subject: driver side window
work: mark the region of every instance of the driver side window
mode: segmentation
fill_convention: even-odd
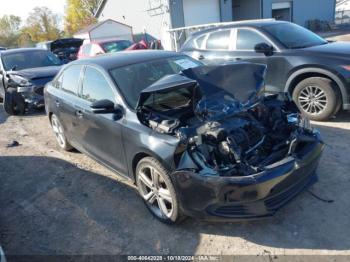
[[[82,98],[90,102],[95,102],[99,100],[106,99],[115,102],[115,96],[111,86],[109,84],[103,74],[97,70],[93,68],[88,66],[85,71],[83,80],[82,89]]]
[[[252,30],[248,29],[238,29],[237,31],[237,35],[236,50],[253,51],[255,50],[255,46],[261,43],[265,43],[269,44],[267,40],[262,36],[258,33]]]

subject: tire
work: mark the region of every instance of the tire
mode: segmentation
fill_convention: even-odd
[[[61,123],[58,118],[58,117],[54,114],[53,113],[50,119],[51,125],[57,141],[60,148],[66,151],[70,151],[74,149],[73,148],[67,140],[65,135],[64,133],[64,129]]]
[[[4,104],[4,108],[6,113],[10,115],[23,115],[25,112],[25,102],[23,97],[21,96],[23,95],[18,94],[16,89],[14,88],[9,88],[5,93]]]
[[[340,108],[341,99],[340,94],[336,85],[333,81],[327,78],[317,77],[312,77],[304,80],[299,83],[295,88],[293,92],[293,99],[302,113],[310,119],[317,121],[325,121],[327,120],[338,112]]]
[[[138,190],[148,210],[160,221],[167,224],[174,224],[182,221],[184,217],[181,213],[179,206],[178,198],[174,187],[169,175],[169,173],[162,165],[159,161],[151,157],[146,157],[140,160],[136,168],[136,182]]]

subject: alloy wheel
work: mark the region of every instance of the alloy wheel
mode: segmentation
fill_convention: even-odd
[[[301,90],[298,99],[298,101],[302,109],[306,112],[312,115],[316,115],[320,114],[326,109],[328,100],[327,99],[326,93],[319,87],[315,86],[307,86]]]
[[[62,126],[58,119],[55,115],[52,115],[51,121],[52,125],[52,128],[58,143],[59,143],[60,147],[62,147],[62,149],[65,145],[65,138]]]
[[[147,166],[140,169],[138,176],[137,175],[139,190],[141,195],[153,213],[159,217],[166,217],[170,218],[173,212],[173,199],[166,181],[162,177],[156,169],[150,166]]]

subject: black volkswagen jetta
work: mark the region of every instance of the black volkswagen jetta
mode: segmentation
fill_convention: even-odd
[[[193,34],[183,46],[181,51],[186,54],[207,64],[226,63],[239,60],[267,64],[266,85],[267,90],[271,92],[288,92],[303,113],[313,120],[326,120],[337,113],[340,108],[350,111],[350,44],[337,42],[329,43],[314,33],[302,27],[292,23],[280,21],[261,21],[257,22],[244,22],[233,25],[205,30]]]
[[[299,115],[297,107],[282,94],[265,96],[263,79],[266,69],[264,65],[244,63],[220,66],[204,66],[187,56],[172,52],[158,51],[133,51],[101,56],[96,58],[75,61],[64,67],[56,77],[44,88],[46,110],[59,145],[65,150],[78,149],[136,184],[139,192],[149,210],[162,222],[173,223],[186,216],[217,220],[227,220],[247,218],[257,218],[272,215],[275,211],[316,179],[315,171],[323,148],[318,132],[311,128],[308,121]]]
[[[59,70],[62,63],[54,54],[46,50],[34,48],[20,48],[2,51],[0,54],[0,98],[4,100],[4,108],[7,113],[11,115],[24,114],[26,109],[29,107],[39,108],[44,106],[44,102],[43,91],[45,84],[52,80]]]

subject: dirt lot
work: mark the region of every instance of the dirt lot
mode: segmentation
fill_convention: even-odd
[[[168,226],[161,224],[150,215],[133,188],[120,181],[110,172],[79,152],[67,153],[59,150],[57,146],[45,115],[36,113],[22,117],[7,117],[0,105],[0,242],[6,254],[246,254],[270,254],[274,255],[293,254],[350,254],[350,173],[350,113],[344,113],[330,122],[315,124],[321,131],[327,146],[318,170],[319,182],[312,187],[311,191],[325,199],[333,199],[334,203],[327,203],[317,199],[307,192],[301,194],[272,218],[264,221],[235,223],[209,223],[188,219],[180,225]],[[13,140],[17,140],[21,146],[9,148],[5,146]]]

